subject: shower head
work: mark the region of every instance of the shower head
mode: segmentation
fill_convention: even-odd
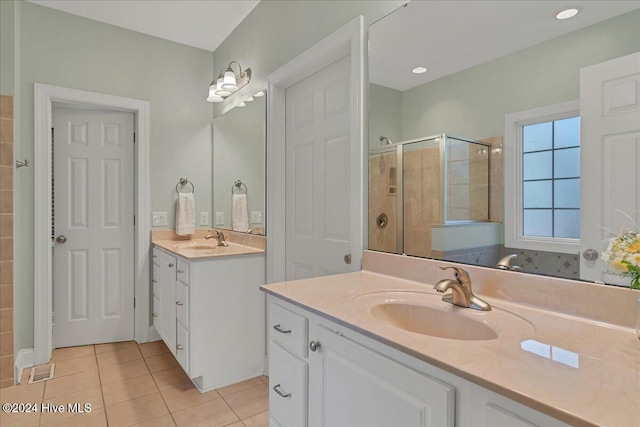
[[[379,139],[380,142],[386,145],[394,144],[393,143],[391,140],[384,136],[380,136]]]

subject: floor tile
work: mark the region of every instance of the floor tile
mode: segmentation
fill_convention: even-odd
[[[150,395],[141,397],[117,404],[106,407],[107,418],[110,426],[128,426],[138,424],[168,414],[167,408],[159,392]]]
[[[263,384],[229,395],[223,397],[224,399],[238,416],[241,420],[268,410],[268,386],[263,383]]]
[[[180,366],[174,356],[170,353],[164,353],[158,355],[149,357],[145,359],[150,372],[154,372],[172,368]]]
[[[247,427],[269,427],[269,412],[265,411],[256,415],[246,418],[242,420],[243,424]]]
[[[262,376],[257,377],[262,381],[267,384],[269,383],[269,377],[267,376],[262,375]]]
[[[54,378],[65,376],[82,372],[97,371],[98,368],[95,355],[89,355],[82,357],[55,362],[54,374]]]
[[[96,354],[97,361],[100,368],[124,363],[139,359],[142,359],[142,355],[140,351],[137,346],[136,346]]]
[[[163,390],[171,388],[178,389],[190,389],[193,385],[190,380],[184,372],[181,367],[165,370],[156,372],[152,374],[159,390]]]
[[[158,341],[141,344],[139,346],[140,350],[145,358],[164,353],[171,352],[162,340]]]
[[[42,412],[40,423],[50,423],[59,419],[82,414],[75,414],[68,412],[69,409],[68,404],[73,404],[77,403],[81,406],[86,403],[91,405],[91,411],[95,411],[104,407],[102,395],[102,391],[100,387],[96,387],[94,388],[75,393],[59,396],[55,398],[45,400],[45,402],[54,405],[64,405],[65,411],[61,413],[47,412]]]
[[[54,349],[51,358],[50,362],[59,362],[59,361],[77,358],[95,354],[93,345],[88,345],[86,346],[70,347]]]
[[[0,412],[0,425],[3,427],[34,427],[39,425],[40,413],[10,413]]]
[[[101,386],[97,371],[92,372],[75,374],[53,379],[45,382],[45,386],[44,399],[50,399],[55,397],[87,390],[93,388]]]
[[[204,393],[200,393],[192,384],[190,388],[170,388],[162,390],[161,393],[168,407],[170,412],[174,412],[193,406],[212,400],[220,398],[219,394],[215,391],[216,390]]]
[[[158,390],[153,379],[150,374],[132,378],[119,382],[103,385],[103,393],[105,407],[126,401],[158,392]]]
[[[41,424],[42,426],[53,427],[85,427],[89,426],[94,427],[107,427],[107,422],[104,408],[102,408],[86,413],[75,414],[69,417],[63,418],[59,418],[49,421],[46,423]]]
[[[120,342],[101,344],[95,344],[95,353],[101,353],[109,351],[113,351],[119,349],[136,346],[137,345],[135,341],[124,341]]]
[[[103,385],[121,381],[131,378],[148,374],[150,374],[146,364],[143,359],[139,359],[130,362],[99,368],[101,382]]]
[[[131,427],[175,427],[175,424],[171,415],[165,415],[158,418],[152,419],[143,423],[137,424]]]
[[[237,422],[230,424],[224,427],[245,427],[245,423],[244,425],[242,421],[237,421]]]
[[[247,389],[263,384],[263,382],[257,377],[234,384],[217,389],[218,393],[222,396],[229,395]]]
[[[2,389],[0,389],[0,400],[2,403],[9,402],[42,402],[43,400],[45,384],[43,381],[39,383],[31,384],[30,385],[25,383],[20,385]]]
[[[225,426],[239,420],[238,418],[227,404],[221,399],[215,399],[215,400],[172,413],[172,415],[178,427],[190,427],[195,426],[218,427]]]

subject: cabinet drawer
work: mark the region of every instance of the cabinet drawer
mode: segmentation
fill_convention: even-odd
[[[189,284],[189,264],[184,262],[178,259],[177,264],[177,279],[187,285]]]
[[[185,328],[189,328],[189,293],[188,287],[179,280],[176,284],[176,317],[179,323],[181,323]]]
[[[269,329],[271,338],[301,357],[306,357],[307,353],[307,328],[308,319],[290,311],[276,303],[271,303],[270,307],[269,324]]]
[[[308,367],[307,363],[297,358],[271,339],[270,343],[269,366],[269,414],[281,427],[305,427],[307,423],[307,389]]]
[[[154,263],[153,266],[152,282],[153,296],[160,298],[160,287],[159,283],[160,277],[160,268],[159,264]]]
[[[160,251],[156,248],[154,247],[152,250],[152,262],[159,265],[160,261]]]
[[[153,325],[156,330],[160,335],[162,331],[161,319],[162,317],[161,315],[161,311],[162,307],[160,301],[157,297],[154,296],[153,300],[152,315],[153,321]]]
[[[176,358],[179,363],[188,375],[189,373],[189,333],[178,321],[177,325],[176,346],[175,352]]]

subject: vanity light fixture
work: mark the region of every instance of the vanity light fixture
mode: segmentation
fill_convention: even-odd
[[[555,15],[556,19],[560,20],[564,20],[569,19],[577,15],[580,11],[580,9],[576,7],[571,7],[573,8],[568,8],[560,11]]]
[[[264,94],[264,91],[260,91],[258,92],[253,96],[256,97],[260,97],[264,96],[265,92]]]
[[[246,102],[250,102],[254,101],[254,97],[253,96],[249,97],[246,101]]]
[[[412,72],[415,74],[422,74],[428,71],[428,68],[420,66],[413,69]]]
[[[239,104],[238,103],[238,107],[246,107],[246,103],[244,101]]]
[[[228,97],[249,83],[251,79],[251,69],[248,68],[243,71],[239,63],[233,60],[228,66],[223,69],[210,85],[209,90],[209,96],[207,97],[207,101],[212,102],[221,102]],[[236,64],[239,70],[239,74],[235,74],[232,68],[232,64]]]

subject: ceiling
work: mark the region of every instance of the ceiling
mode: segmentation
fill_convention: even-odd
[[[58,0],[27,0],[33,3],[120,27],[213,52],[253,9],[260,0],[226,1],[218,0]]]
[[[630,11],[640,7],[640,1],[594,1],[590,0],[518,1],[437,1],[413,0],[407,5],[375,23],[370,30],[370,82],[403,91],[508,54]],[[581,12],[573,18],[563,21],[555,19],[555,14],[562,9],[576,6],[582,8]],[[429,71],[423,74],[413,74],[411,70],[419,66],[427,67]]]

